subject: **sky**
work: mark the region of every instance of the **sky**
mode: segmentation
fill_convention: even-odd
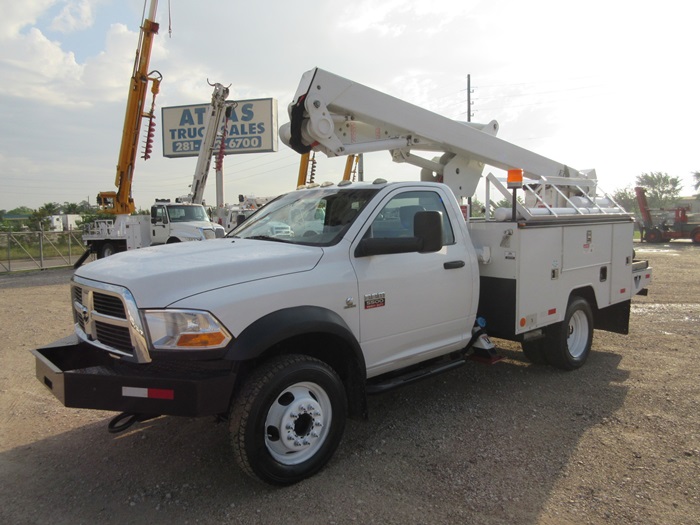
[[[212,91],[207,81],[231,85],[229,100],[276,98],[280,124],[288,121],[287,110],[303,73],[317,66],[456,120],[467,120],[467,75],[471,77],[472,122],[499,121],[501,138],[579,170],[595,168],[601,188],[609,192],[632,185],[639,174],[659,171],[683,180],[683,195],[693,195],[692,172],[700,170],[700,68],[697,56],[697,7],[686,0],[589,0],[581,3],[556,0],[357,0],[353,2],[326,0],[239,2],[228,0],[160,0],[155,20],[161,25],[149,64],[164,76],[157,101],[154,153],[149,161],[137,160],[132,193],[138,208],[148,209],[155,198],[172,198],[189,193],[197,158],[163,158],[159,123],[161,107],[209,103]],[[98,191],[113,191],[128,89],[144,6],[143,0],[0,0],[0,209],[37,208],[48,202],[94,202]],[[299,156],[280,142],[277,152],[226,156],[224,166],[226,202],[236,202],[238,194],[269,196],[295,189]],[[365,179],[419,180],[418,168],[392,163],[386,151],[365,155]],[[345,159],[318,159],[317,180],[340,180]],[[216,203],[213,171],[204,196],[209,204]]]

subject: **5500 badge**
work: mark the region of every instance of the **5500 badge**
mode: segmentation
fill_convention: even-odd
[[[385,306],[386,301],[384,291],[379,293],[366,294],[364,297],[364,308],[369,309],[381,307]]]

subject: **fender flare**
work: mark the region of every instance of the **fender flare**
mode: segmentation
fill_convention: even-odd
[[[274,345],[290,338],[307,334],[324,334],[337,336],[345,342],[351,350],[362,370],[366,371],[364,356],[360,346],[350,329],[342,318],[336,313],[325,308],[307,305],[281,309],[263,316],[244,329],[231,346],[224,358],[231,360],[243,361],[257,358]]]
[[[365,387],[366,377],[366,367],[364,355],[358,342],[345,322],[336,312],[320,307],[307,305],[282,309],[269,313],[245,328],[228,349],[225,359],[241,362],[252,361],[282,342],[299,336],[312,335],[333,336],[343,341],[354,358],[350,358],[345,352],[309,352],[308,354],[325,361],[340,373],[340,368],[345,370],[341,374],[348,396],[348,409],[352,417],[367,418],[368,412]]]

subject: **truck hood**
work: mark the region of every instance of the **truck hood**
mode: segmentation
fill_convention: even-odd
[[[128,288],[140,308],[161,308],[192,295],[223,287],[276,276],[308,271],[314,268],[323,255],[323,248],[303,246],[271,241],[224,238],[204,241],[177,243],[124,252],[93,262],[77,270],[74,275],[87,279]]]

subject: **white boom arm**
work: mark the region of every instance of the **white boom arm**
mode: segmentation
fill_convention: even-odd
[[[441,180],[448,185],[459,199],[471,197],[476,189],[485,164],[504,169],[523,169],[525,177],[548,183],[569,183],[575,178],[579,187],[596,188],[594,176],[590,179],[580,172],[496,137],[499,123],[478,124],[458,122],[315,67],[303,75],[293,102],[289,105],[290,122],[280,128],[280,138],[300,154],[313,150],[333,156],[388,150],[395,162],[407,162],[422,168],[421,180]],[[414,151],[442,152],[442,156],[431,160],[415,155]]]
[[[222,119],[226,109],[231,106],[225,101],[229,94],[229,89],[221,84],[215,83],[211,103],[208,109],[208,119],[205,125],[204,134],[198,157],[192,184],[189,195],[180,200],[201,204],[211,164],[216,139],[222,124]]]

